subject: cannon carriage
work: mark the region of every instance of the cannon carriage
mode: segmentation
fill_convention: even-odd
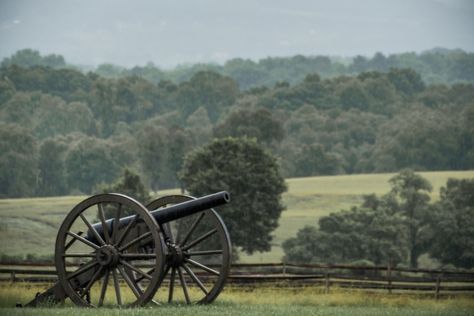
[[[68,297],[75,305],[89,307],[114,306],[142,306],[150,303],[154,304],[177,303],[191,304],[210,303],[217,297],[222,290],[229,272],[231,256],[231,247],[229,235],[223,221],[213,208],[228,203],[230,199],[228,192],[220,192],[199,198],[183,195],[174,195],[162,197],[145,206],[132,198],[119,194],[102,194],[93,196],[76,205],[67,215],[59,229],[55,247],[55,264],[58,277],[57,283],[43,293],[38,293],[32,301],[25,305],[31,307],[46,303],[51,304],[64,302]]]

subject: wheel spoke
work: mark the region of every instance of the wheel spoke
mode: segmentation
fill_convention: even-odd
[[[192,265],[210,273],[218,276],[221,274],[219,272],[200,263],[191,259],[185,259],[186,262]]]
[[[209,237],[217,232],[217,229],[214,229],[201,236],[189,244],[184,247],[183,248],[184,252],[185,251],[189,249],[203,241]]]
[[[151,231],[146,233],[136,238],[118,249],[120,250],[118,251],[122,252],[130,247],[136,243],[139,242],[144,239],[152,235]]]
[[[223,250],[208,250],[204,251],[200,251],[188,252],[187,254],[190,256],[196,256],[213,255],[222,254],[223,252]]]
[[[201,213],[200,213],[198,218],[196,219],[188,232],[183,240],[183,241],[180,242],[180,247],[182,247],[187,241],[190,237],[197,226],[204,216],[206,214],[203,212]]]
[[[183,291],[186,301],[187,304],[190,304],[191,302],[189,297],[188,288],[181,269],[182,268],[178,267],[178,273],[181,285],[183,289]]]
[[[182,265],[182,266],[186,272],[194,281],[206,295],[208,295],[208,291],[207,290],[203,284],[189,267],[185,264]]]
[[[130,280],[129,275],[126,273],[125,272],[122,266],[118,266],[118,269],[123,278],[126,282],[138,300],[140,297],[140,291],[136,288],[134,283]]]
[[[143,276],[141,276],[134,281],[137,283],[138,283],[142,281],[142,280],[146,278]],[[155,268],[153,268],[146,273],[148,274],[153,273],[155,270]],[[169,267],[168,267],[164,275],[167,275],[165,274],[169,271]]]
[[[82,213],[79,215],[88,228],[93,234],[96,239],[101,245],[105,245],[105,243],[101,236],[99,235],[97,231],[90,223]]]
[[[141,275],[145,278],[149,280],[152,280],[152,276],[148,274],[124,260],[120,260],[120,263],[124,265],[130,269],[136,272]]]
[[[110,273],[110,270],[107,270],[105,274],[101,290],[101,292],[98,304],[99,307],[103,305],[104,300],[106,293],[108,285]]]
[[[137,214],[128,224],[125,229],[120,236],[119,239],[115,245],[118,247],[119,246],[120,246],[124,239],[128,234],[130,230],[135,224],[137,222],[138,216]]]
[[[89,270],[99,263],[95,260],[92,260],[75,271],[68,275],[67,274],[67,278],[68,280],[84,272]]]
[[[169,288],[168,303],[171,303],[173,298],[174,287],[176,272],[176,268],[173,267],[171,272]]]
[[[97,204],[98,208],[98,213],[100,221],[101,221],[103,233],[105,238],[105,241],[108,243],[106,244],[111,244],[109,231],[105,218],[105,216],[102,204],[100,203]]]
[[[88,292],[99,276],[102,272],[103,270],[103,266],[100,266],[98,270],[96,271],[92,277],[84,290],[84,291],[81,296],[81,298]]]
[[[73,237],[65,246],[64,252],[65,251],[67,251],[73,244],[77,239]],[[79,236],[83,235],[84,233],[80,231],[76,234]]]
[[[72,232],[67,232],[67,234],[71,236],[85,244],[96,250],[98,250],[100,247],[97,245],[93,243],[81,236]]]
[[[120,307],[122,305],[121,294],[120,286],[116,271],[115,269],[112,269],[112,273],[113,277],[115,290],[116,294],[117,303]]]

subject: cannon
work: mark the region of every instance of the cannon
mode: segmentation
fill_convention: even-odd
[[[133,306],[143,306],[149,303],[160,305],[167,303],[199,304],[213,302],[222,290],[230,269],[231,247],[229,235],[223,221],[213,208],[230,202],[230,195],[224,191],[199,198],[183,195],[171,195],[159,198],[145,206],[130,197],[117,193],[95,195],[79,203],[67,215],[59,229],[55,246],[55,263],[58,280],[52,287],[37,295],[26,307],[33,307],[38,305],[63,303],[68,297],[75,305],[89,307],[112,306],[128,307]]]

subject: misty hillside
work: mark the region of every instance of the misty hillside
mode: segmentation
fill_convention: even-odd
[[[0,146],[1,156],[0,193],[1,197],[42,196],[97,192],[101,185],[113,182],[125,168],[131,168],[142,176],[150,188],[154,190],[179,186],[179,173],[185,155],[215,138],[230,137],[250,137],[278,157],[283,174],[288,177],[397,171],[406,167],[422,170],[462,170],[474,168],[474,117],[473,54],[460,51],[434,51],[421,54],[377,55],[366,59],[359,57],[345,65],[324,57],[269,58],[255,62],[236,59],[222,65],[197,65],[165,71],[151,65],[126,69],[101,66],[95,71],[86,73],[69,66],[61,55],[42,55],[32,50],[23,50],[3,60],[0,72]],[[424,77],[410,67],[410,63],[424,65]],[[436,78],[444,83],[432,84],[426,77]]]

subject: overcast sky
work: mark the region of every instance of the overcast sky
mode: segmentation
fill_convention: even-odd
[[[0,60],[20,49],[33,48],[44,54],[54,53],[63,55],[69,63],[91,65],[107,62],[125,66],[142,65],[150,61],[162,67],[171,67],[182,63],[213,62],[222,63],[231,58],[239,57],[257,60],[268,56],[323,55],[353,56],[359,54],[370,56],[379,51],[386,54],[410,51],[419,52],[436,47],[459,48],[474,52],[474,0],[336,0],[326,1],[313,0],[259,1],[237,0],[191,0],[187,1],[159,0],[0,0]]]

